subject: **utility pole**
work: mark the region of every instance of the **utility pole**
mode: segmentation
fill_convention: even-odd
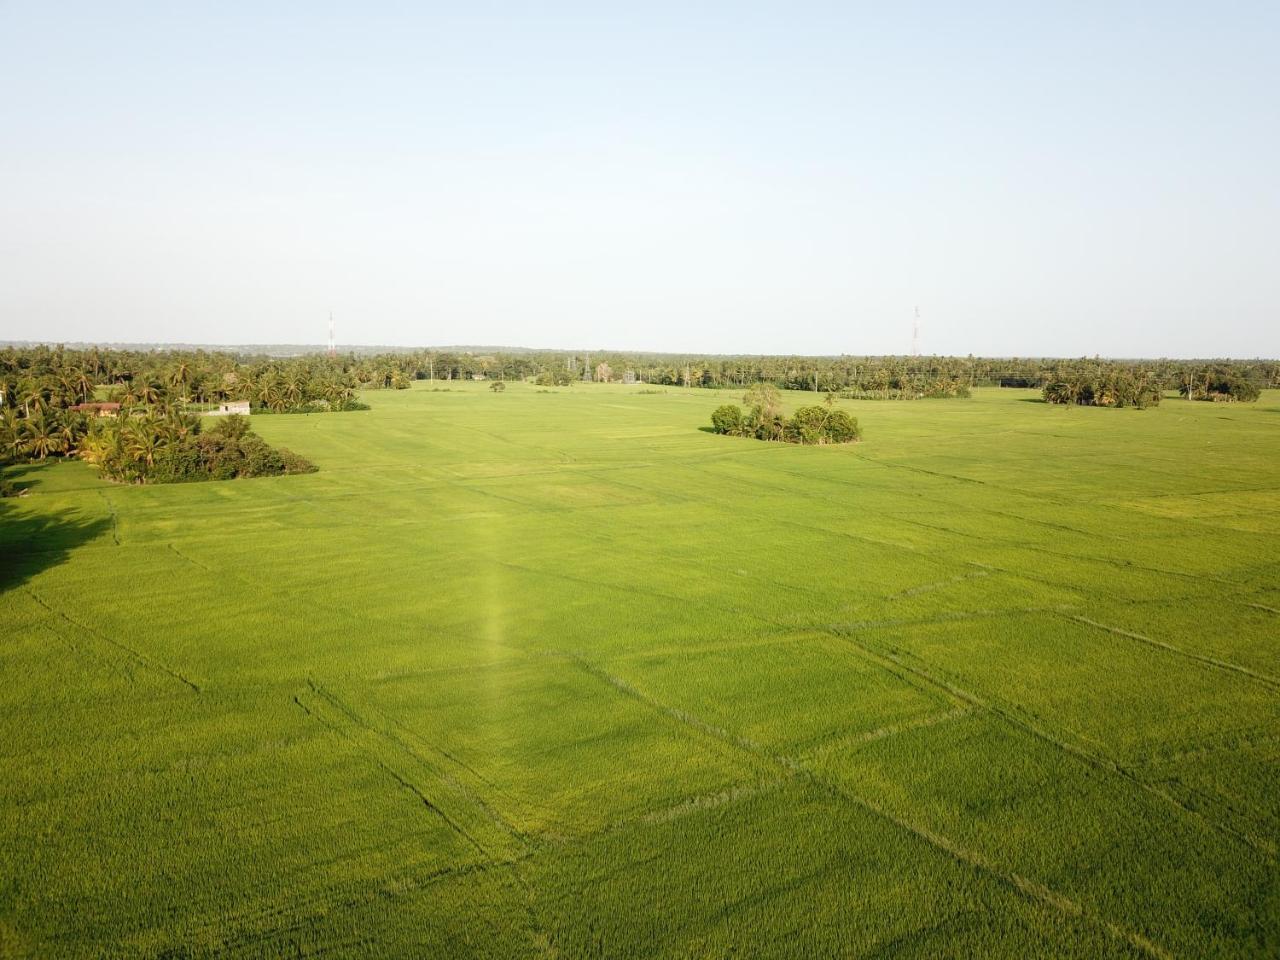
[[[330,311],[329,320],[329,338],[327,356],[332,359],[336,357],[336,350],[334,332],[334,321],[332,311]]]
[[[912,342],[912,357],[919,357],[920,312],[917,305],[914,312],[914,318]]]

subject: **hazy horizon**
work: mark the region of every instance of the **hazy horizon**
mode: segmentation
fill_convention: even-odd
[[[957,356],[1238,358],[1280,357],[1280,274],[1272,261],[1280,192],[1276,177],[1279,10],[1270,4],[1090,4],[1050,10],[1003,4],[864,7],[839,4],[647,5],[623,11],[562,2],[531,12],[519,6],[307,5],[304,17],[236,2],[196,11],[149,5],[0,5],[0,118],[11,139],[0,155],[0,339],[244,346],[324,344],[331,310],[341,345],[504,344],[532,348],[745,355],[909,354],[914,308],[921,310],[920,353]]]

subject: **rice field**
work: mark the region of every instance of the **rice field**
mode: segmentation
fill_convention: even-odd
[[[701,429],[726,396],[707,391],[582,384],[559,390],[417,383],[413,390],[369,393],[369,412],[253,418],[256,433],[317,463],[316,475],[155,487],[113,486],[74,461],[20,469],[31,495],[0,505],[0,957],[1263,957],[1280,955],[1280,394],[1247,406],[1169,401],[1151,411],[1048,407],[1026,391],[980,390],[974,400],[840,403],[863,424],[863,444],[806,448],[712,435]]]

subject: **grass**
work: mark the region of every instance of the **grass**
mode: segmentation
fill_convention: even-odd
[[[1048,408],[1018,391],[982,390],[973,401],[840,404],[863,422],[866,442],[845,449],[763,444],[700,432],[721,397],[708,391],[581,385],[549,392],[517,383],[498,396],[479,383],[412,391],[372,393],[369,412],[254,420],[259,434],[316,462],[317,475],[161,487],[115,487],[75,462],[11,470],[32,495],[0,504],[0,956],[503,956],[1254,957],[1280,954],[1280,395],[1242,408],[1172,401],[1153,411]]]

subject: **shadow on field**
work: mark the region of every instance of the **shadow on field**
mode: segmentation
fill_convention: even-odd
[[[40,485],[42,481],[38,477],[40,472],[47,464],[39,464],[30,463],[9,466],[3,469],[2,478],[10,482],[20,490],[32,489]]]
[[[73,549],[96,538],[107,530],[110,524],[106,518],[87,520],[79,518],[71,511],[37,514],[21,511],[13,498],[0,499],[0,594],[18,586],[38,573],[64,561]]]

